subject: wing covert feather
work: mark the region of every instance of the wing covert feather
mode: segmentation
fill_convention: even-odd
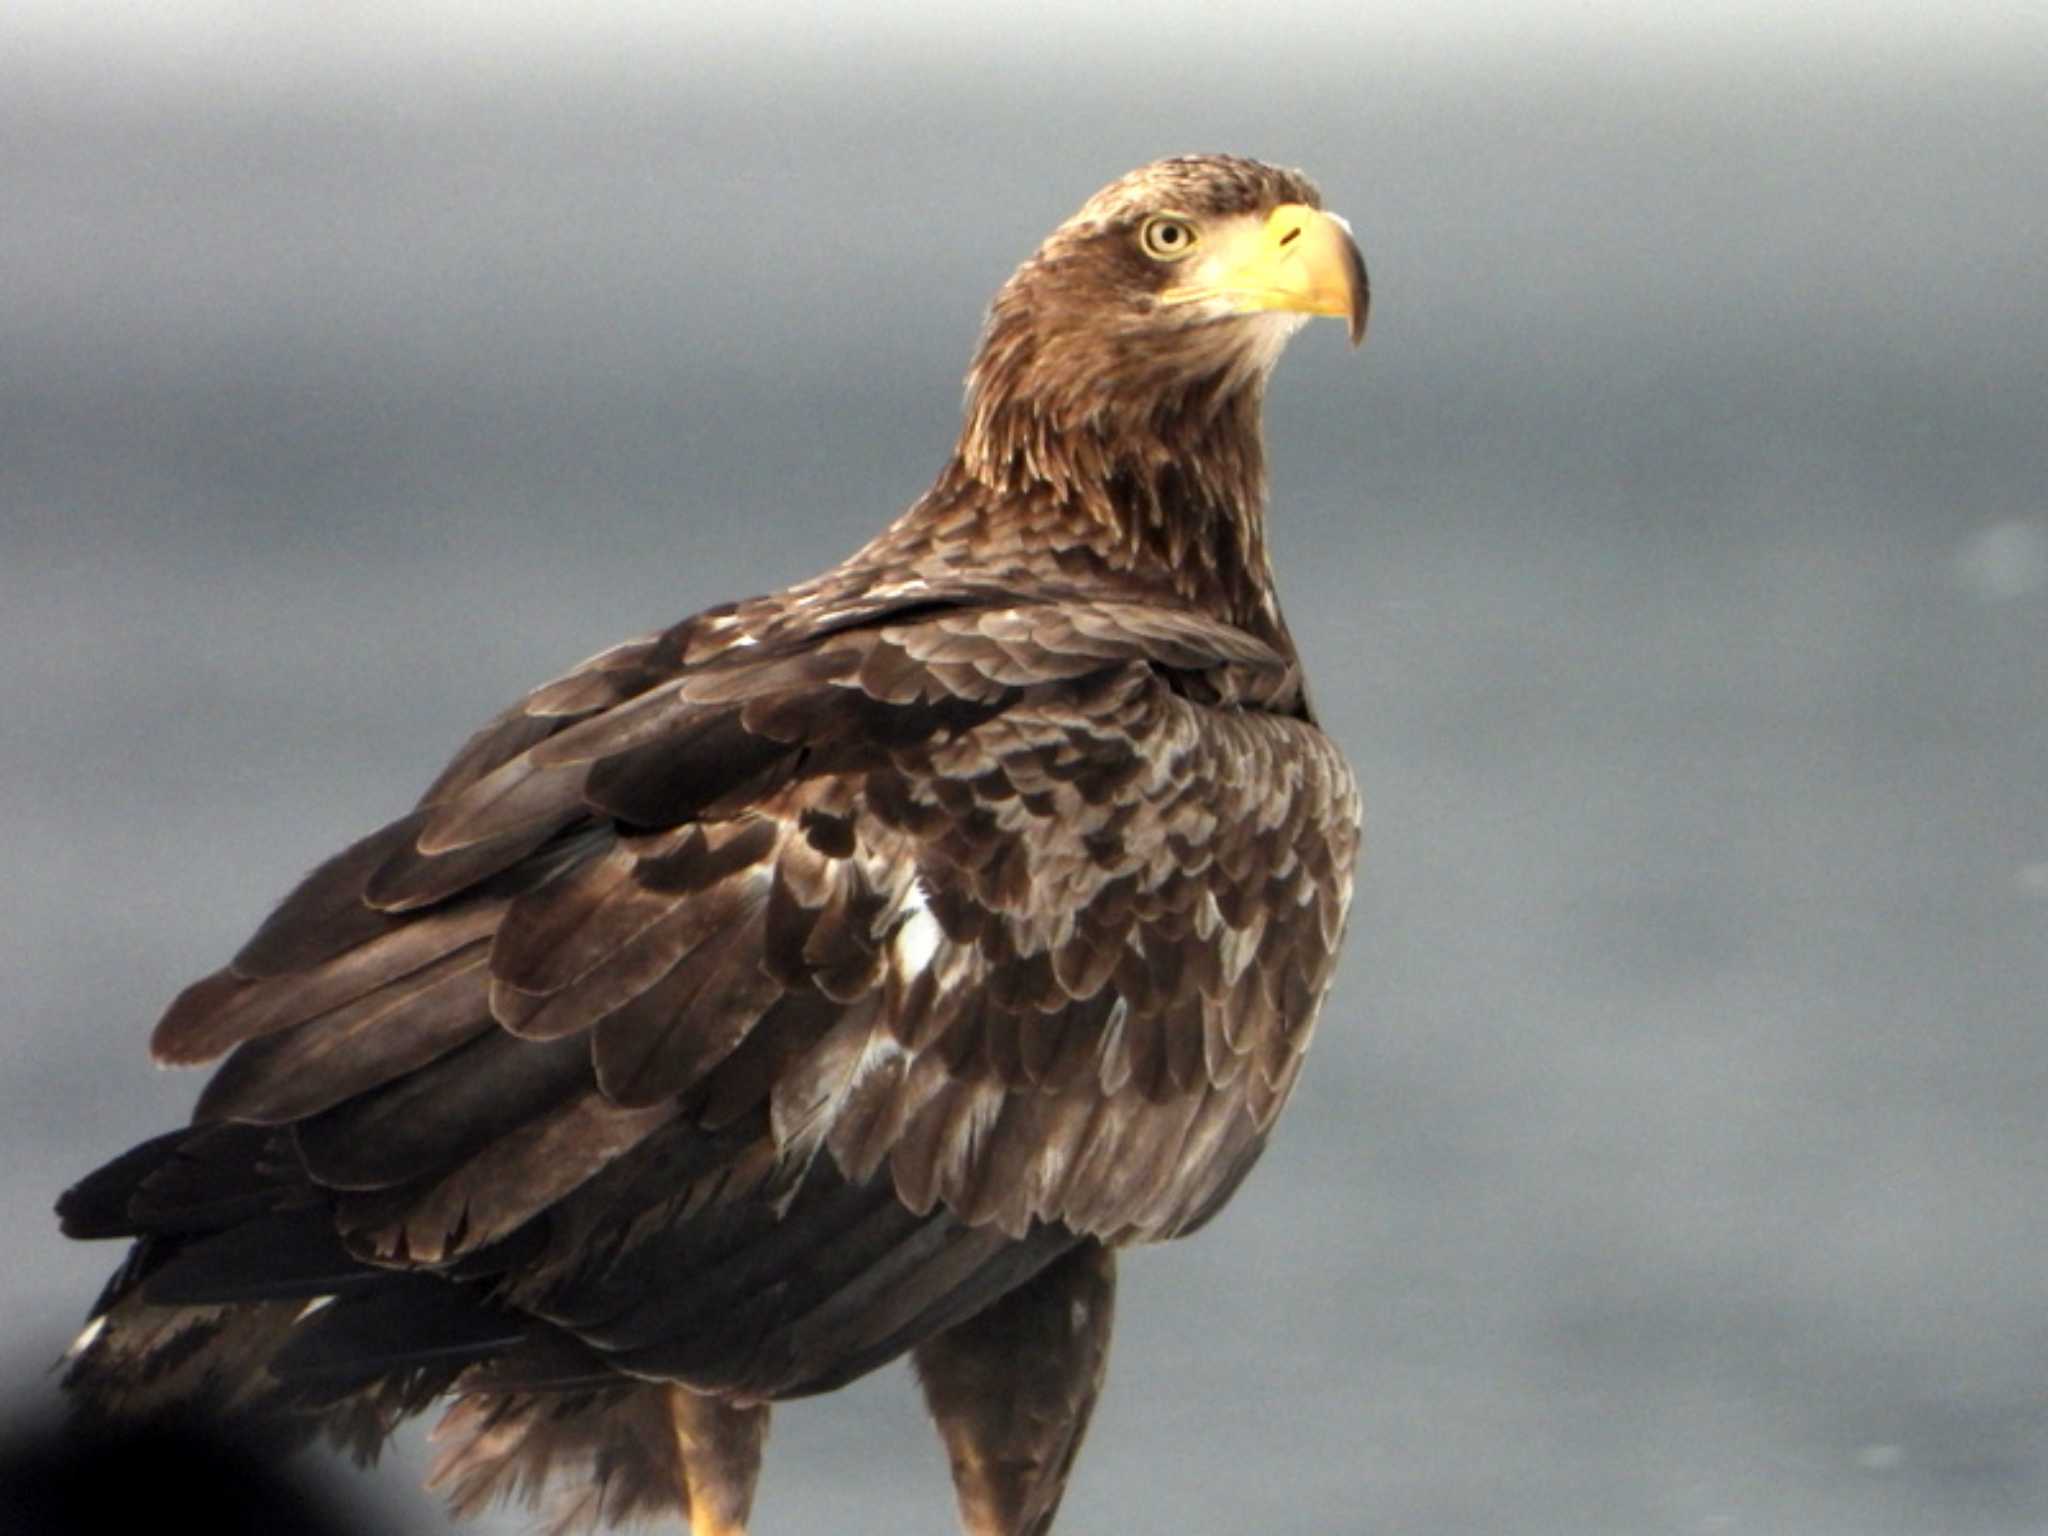
[[[958,1248],[918,1222],[1033,1243],[1034,1264],[1085,1234],[1114,1242],[1167,1237],[1208,1216],[1244,1174],[1290,1087],[1341,936],[1357,833],[1357,796],[1337,752],[1300,711],[1295,665],[1252,638],[1193,614],[1121,600],[947,607],[926,597],[917,612],[793,637],[744,605],[608,653],[539,691],[473,738],[413,813],[316,869],[227,970],[187,991],[158,1030],[160,1055],[190,1061],[239,1047],[201,1101],[203,1117],[285,1126],[305,1177],[333,1194],[349,1245],[381,1265],[440,1268],[508,1241],[542,1217],[587,1245],[573,1259],[547,1240],[505,1286],[596,1346],[642,1363],[683,1358],[655,1335],[674,1309],[597,1323],[620,1281],[589,1257],[695,1253],[734,1220],[771,1219],[827,1158],[874,1244],[776,1337],[880,1340],[859,1299],[899,1270],[922,1276],[897,1311],[948,1316],[941,1275],[994,1285],[993,1247]],[[689,1177],[658,1199],[642,1175],[680,1135]],[[793,1341],[790,1372],[837,1370]],[[797,1260],[770,1243],[734,1274]],[[827,1200],[812,1237],[834,1242]],[[740,1369],[703,1356],[706,1380]]]

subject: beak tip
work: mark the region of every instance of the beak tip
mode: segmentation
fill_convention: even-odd
[[[1347,225],[1344,243],[1349,282],[1348,286],[1351,303],[1348,317],[1350,342],[1355,347],[1361,345],[1366,334],[1371,292],[1369,277],[1363,256],[1356,243],[1350,236]]]
[[[1355,348],[1363,344],[1368,328],[1369,308],[1369,294],[1362,284],[1356,291],[1347,318],[1350,344]]]

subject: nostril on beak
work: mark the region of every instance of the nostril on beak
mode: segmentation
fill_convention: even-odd
[[[1289,229],[1277,242],[1280,247],[1284,248],[1299,238],[1303,231],[1301,225],[1297,224]]]

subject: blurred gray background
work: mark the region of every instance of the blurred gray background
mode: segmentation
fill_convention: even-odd
[[[176,987],[219,963],[303,869],[408,803],[472,724],[610,641],[829,564],[917,495],[949,446],[980,309],[1012,265],[1101,182],[1158,154],[1218,148],[1306,166],[1362,236],[1377,299],[1365,352],[1316,326],[1285,361],[1268,410],[1282,588],[1327,718],[1367,785],[1369,854],[1343,974],[1278,1144],[1228,1214],[1200,1238],[1128,1261],[1112,1378],[1061,1527],[1076,1532],[1983,1533],[2048,1529],[2048,227],[2048,15],[2039,4],[1392,4],[774,8],[755,20],[693,8],[14,0],[0,19],[0,922],[4,1360],[26,1411],[116,1253],[62,1243],[47,1210],[61,1186],[187,1111],[197,1083],[150,1070],[144,1034]],[[781,1415],[755,1522],[761,1535],[949,1530],[946,1473],[905,1372]],[[354,1495],[377,1530],[440,1531],[415,1434]]]

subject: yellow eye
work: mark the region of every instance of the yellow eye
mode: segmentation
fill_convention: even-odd
[[[1181,259],[1190,253],[1198,243],[1198,233],[1190,221],[1177,215],[1161,214],[1148,218],[1140,230],[1140,242],[1146,254],[1159,261],[1171,262]]]

